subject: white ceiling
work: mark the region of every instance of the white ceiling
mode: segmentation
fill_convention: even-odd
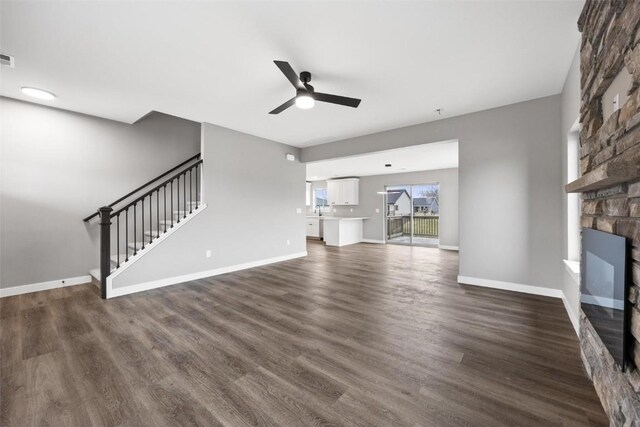
[[[306,179],[310,181],[323,180],[338,177],[379,175],[450,168],[458,168],[458,141],[446,141],[377,152],[368,154],[309,163],[306,164]],[[385,164],[391,164],[391,167],[385,167]]]
[[[2,1],[0,28],[0,51],[15,56],[15,69],[1,67],[0,94],[26,100],[19,90],[20,86],[32,86],[52,91],[58,96],[52,106],[131,123],[153,110],[198,121],[203,121],[301,147],[438,119],[435,109],[442,108],[446,117],[559,93],[579,40],[576,24],[583,1],[462,1],[422,2],[410,1],[186,2],[104,1],[70,2]],[[312,83],[318,91],[363,99],[358,109],[319,103],[311,111],[292,108],[277,116],[266,113],[294,95],[293,88],[273,63],[274,59],[289,61],[297,72],[307,70],[313,73]]]

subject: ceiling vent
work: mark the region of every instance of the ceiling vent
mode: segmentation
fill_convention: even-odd
[[[0,64],[3,65],[8,66],[12,68],[14,67],[14,57],[13,57],[9,55],[0,53]]]

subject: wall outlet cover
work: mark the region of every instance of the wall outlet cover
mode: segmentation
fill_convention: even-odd
[[[290,244],[290,240],[287,240],[286,243],[288,247]]]
[[[379,207],[378,209],[377,207],[375,210],[376,213],[379,213],[380,211]]]
[[[211,250],[206,250],[205,254],[206,258],[210,258],[212,255],[212,254]]]
[[[297,210],[296,208],[297,214],[301,214],[302,213],[302,209],[301,208],[297,208]]]
[[[353,208],[350,208],[350,212],[353,212]]]

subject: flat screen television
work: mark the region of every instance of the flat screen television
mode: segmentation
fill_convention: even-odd
[[[617,364],[624,369],[629,360],[628,354],[629,314],[627,271],[627,257],[628,247],[627,240],[623,237],[587,228],[582,228],[581,283],[581,307],[586,316]]]

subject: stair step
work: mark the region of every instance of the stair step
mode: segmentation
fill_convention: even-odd
[[[113,255],[110,257],[112,266],[116,266],[118,261],[117,256],[118,255]],[[121,252],[119,261],[121,266],[125,261],[127,259],[127,255]],[[130,253],[129,257],[130,259],[132,255]]]
[[[137,251],[140,251],[142,249],[143,243],[141,242],[135,242],[135,246],[134,247],[134,242],[128,244],[128,247],[133,250],[134,250],[135,247]],[[149,242],[145,241],[144,243],[145,247],[149,245]]]
[[[90,275],[99,283],[100,283],[101,277],[101,272],[100,268],[94,268],[89,271]],[[111,271],[112,272],[113,272],[117,269],[113,268]]]
[[[160,231],[153,230],[151,231],[145,231],[144,233],[145,237],[150,238],[156,239],[163,234],[164,234],[164,229],[161,227]],[[165,224],[160,224],[163,225]]]

